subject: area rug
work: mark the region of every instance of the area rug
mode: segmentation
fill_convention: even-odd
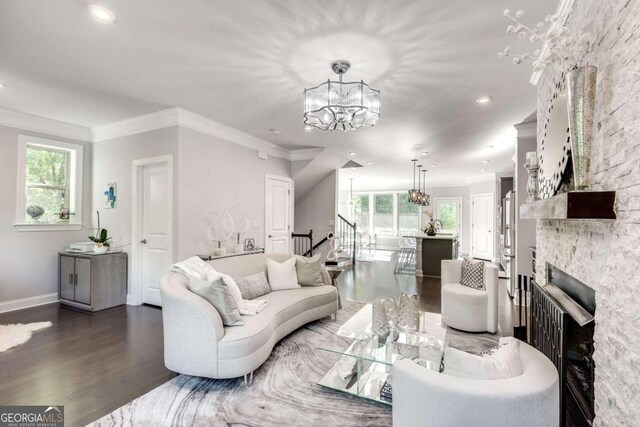
[[[38,322],[26,324],[16,324],[0,325],[0,352],[3,352],[9,349],[16,347],[25,343],[32,337],[33,332],[48,328],[53,324],[48,321],[44,322]]]
[[[244,386],[242,379],[216,380],[180,375],[91,424],[91,426],[246,426],[258,427],[283,426],[390,426],[392,421],[391,410],[388,406],[320,387],[316,383],[336,360],[316,348],[365,304],[343,300],[343,309],[339,311],[337,321],[325,318],[302,327],[279,342],[268,359],[254,374],[254,384],[250,387]],[[450,345],[472,351],[479,351],[496,344],[497,338],[488,335],[459,333],[447,328],[445,338]]]
[[[334,333],[340,326],[361,308],[363,304],[345,301],[336,321],[326,318],[308,324],[281,340],[265,363],[255,372],[253,386],[245,387],[242,379],[216,380],[180,375],[92,424],[94,426],[253,426],[257,427],[302,425],[307,426],[391,426],[391,408],[385,405],[372,402],[320,387],[316,383],[336,360],[315,348]]]

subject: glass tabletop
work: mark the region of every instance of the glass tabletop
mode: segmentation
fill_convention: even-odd
[[[334,334],[318,346],[319,350],[345,355],[391,366],[398,360],[406,358],[414,360],[430,369],[439,370],[441,357],[444,350],[446,329],[442,326],[439,314],[423,312],[421,314],[419,331],[406,331],[398,329],[392,331],[386,336],[372,334],[371,327],[372,306],[368,303],[350,319]]]

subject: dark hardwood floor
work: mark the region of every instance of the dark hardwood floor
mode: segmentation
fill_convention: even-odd
[[[66,426],[84,425],[99,418],[172,378],[176,374],[164,368],[163,355],[162,314],[160,309],[149,306],[122,306],[94,313],[88,313],[56,304],[50,304],[0,315],[0,324],[37,322],[49,320],[53,323],[52,327],[35,333],[31,339],[23,345],[0,354],[0,405],[65,405]]]
[[[55,304],[0,314],[0,324],[51,321],[54,326],[34,334],[31,340],[23,345],[0,354],[0,405],[24,404],[65,405],[66,426],[84,425],[105,415],[167,381],[176,375],[164,367],[163,356],[162,316],[161,309],[150,306],[123,306],[94,313],[89,313]],[[417,278],[412,275],[394,275],[394,262],[377,261],[373,262],[358,262],[355,267],[347,267],[338,280],[343,299],[362,302],[372,302],[387,295],[397,299],[403,292],[418,294],[421,308],[426,311],[440,313],[440,278]],[[503,335],[510,335],[512,330],[513,308],[503,283],[500,296],[501,305],[500,324]]]

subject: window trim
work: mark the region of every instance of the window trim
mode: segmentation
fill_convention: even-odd
[[[454,230],[454,233],[457,234],[460,240],[462,232],[464,219],[463,208],[463,198],[458,196],[442,196],[438,197],[433,197],[433,204],[434,210],[433,212],[434,218],[438,218],[438,201],[449,201],[457,203],[458,215],[458,220],[457,222],[458,226],[458,230]],[[445,231],[450,231],[448,230],[442,230]]]
[[[16,213],[14,226],[17,231],[47,231],[78,230],[82,229],[83,163],[83,145],[70,143],[25,135],[18,135]],[[48,148],[69,153],[68,177],[69,181],[69,209],[76,214],[71,216],[68,222],[60,223],[25,223],[24,214],[26,207],[26,162],[28,146]]]
[[[388,190],[386,191],[381,190],[377,191],[363,191],[353,192],[352,197],[365,195],[369,198],[369,210],[368,215],[369,225],[366,230],[359,228],[359,230],[364,231],[371,235],[375,235],[383,239],[389,239],[389,240],[402,238],[403,236],[399,234],[399,196],[405,192],[394,190]],[[393,195],[393,209],[392,213],[393,217],[393,234],[382,234],[376,235],[374,231],[375,195]],[[348,216],[349,219],[353,221],[353,197],[349,205],[350,209]],[[419,227],[421,227],[422,217],[422,209],[420,209],[418,213],[418,221]]]

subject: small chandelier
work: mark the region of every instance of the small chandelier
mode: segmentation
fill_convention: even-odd
[[[331,63],[331,68],[339,77],[339,82],[330,80],[315,87],[304,90],[304,123],[309,126],[313,126],[322,130],[337,130],[348,131],[369,126],[373,126],[380,117],[380,91],[371,88],[362,81],[358,82],[349,82],[343,83],[343,76],[351,66],[350,62],[343,60],[338,60]]]
[[[413,165],[413,185],[412,189],[408,191],[408,201],[411,203],[416,203],[418,199],[419,190],[416,187],[415,176],[416,178],[416,165],[417,159],[412,159]]]
[[[419,206],[429,206],[430,202],[430,197],[426,192],[426,174],[427,170],[426,169],[422,171],[423,173],[423,186],[424,189],[420,194]]]

